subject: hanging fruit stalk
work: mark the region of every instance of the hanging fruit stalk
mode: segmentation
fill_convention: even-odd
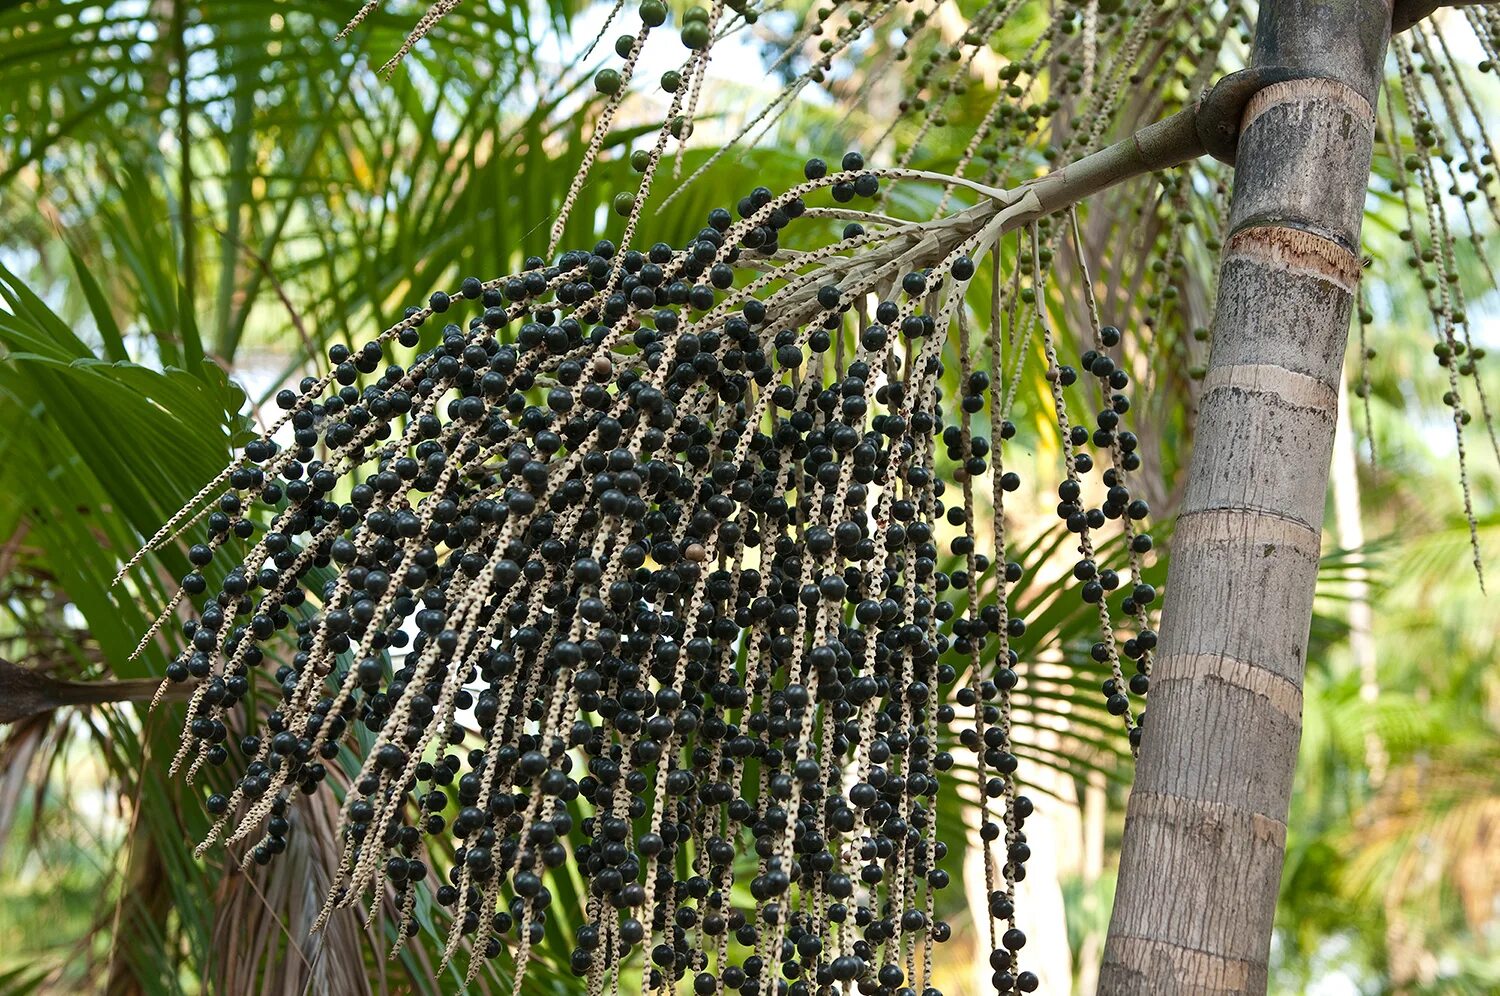
[[[1253,69],[1227,78],[1200,102],[1113,145],[1014,189],[914,169],[808,162],[805,183],[778,195],[760,186],[681,246],[630,247],[668,138],[684,139],[725,7],[753,22],[744,3],[689,9],[681,27],[689,61],[661,79],[674,101],[653,146],[631,154],[641,188],[616,195],[625,246],[600,241],[486,282],[471,277],[361,347],[330,350],[333,371],[277,398],[288,415],[151,540],[154,547],[203,522],[209,535],[163,621],[187,599],[197,604],[167,679],[192,697],[177,768],[192,776],[238,759],[231,790],[209,795],[212,834],[262,865],[286,848],[296,794],[318,792],[354,725],[369,737],[340,819],[342,860],[321,915],[396,899],[405,941],[421,888],[452,912],[445,959],[469,948],[469,974],[510,945],[518,989],[549,912],[548,870],[572,863],[586,887],[569,962],[594,994],[619,983],[622,963],[641,966],[643,987],[711,993],[840,990],[929,993],[932,945],[951,936],[933,901],[949,880],[934,812],[957,746],[974,755],[995,990],[1033,992],[1014,900],[1029,855],[1011,737],[1010,692],[1026,682],[1010,642],[1026,629],[1006,600],[1023,567],[1007,559],[1002,495],[1020,484],[1001,464],[1009,411],[1035,329],[1063,450],[1058,515],[1077,540],[1078,596],[1098,609],[1105,709],[1141,744],[1132,697],[1163,687],[1132,805],[1121,890],[1102,982],[1106,992],[1264,989],[1264,946],[1278,870],[1336,388],[1350,304],[1375,87],[1389,20],[1374,0],[1356,0],[1358,17],[1333,25],[1310,3],[1265,6]],[[1145,613],[1158,594],[1141,576],[1146,508],[1127,485],[1141,458],[1123,420],[1130,377],[1110,356],[1122,339],[1088,298],[1092,343],[1076,369],[1063,362],[1044,302],[1061,209],[1141,173],[1236,150],[1241,157],[1191,488],[1178,534],[1170,628],[1158,644]],[[555,251],[665,5],[645,0],[640,30],[615,40],[622,67],[594,74],[604,107],[550,240]],[[1105,81],[1066,147],[1096,148],[1149,34],[1143,17],[1098,74]],[[231,720],[274,642],[290,637],[297,652],[278,667],[264,726],[231,742]],[[986,253],[996,259],[987,372],[973,355],[964,292]],[[893,182],[941,184],[937,217],[904,222],[878,209]],[[861,33],[853,13],[815,65],[744,129],[769,119]],[[1094,431],[1070,420],[1065,391],[1086,374],[1099,382]],[[824,221],[846,222],[840,239],[795,251],[781,239]],[[990,547],[976,535],[975,487],[987,474],[996,521]],[[957,413],[943,403],[943,354],[950,334],[960,347]],[[1120,520],[1127,573],[1105,567],[1096,534]],[[387,69],[458,4],[438,0]],[[423,340],[423,325],[468,303],[477,313]],[[1019,232],[1011,281],[1000,275],[999,240]],[[385,365],[391,341],[422,349],[409,367]],[[1089,444],[1110,458],[1096,506]],[[959,472],[952,490],[937,472],[936,437]],[[455,860],[435,887],[431,853],[446,848]],[[991,4],[977,23],[997,27],[1016,5]],[[1032,50],[1007,78],[1038,78]],[[747,878],[753,907],[736,907],[732,887]],[[1074,83],[1096,72],[1092,37]],[[956,190],[972,204],[945,215]],[[939,544],[942,519],[961,533]]]
[[[1033,991],[1012,899],[1028,853],[1023,826],[1032,804],[1016,787],[1007,698],[1020,679],[1006,641],[1025,630],[1002,597],[1022,568],[976,542],[972,485],[1014,429],[1000,417],[1000,439],[978,437],[943,414],[939,357],[976,265],[1009,232],[1032,225],[1021,321],[1046,327],[1039,219],[1113,183],[1199,155],[1206,147],[1197,106],[1059,171],[1009,191],[919,170],[874,170],[851,152],[836,173],[811,160],[805,183],[779,196],[758,188],[731,212],[717,208],[691,245],[621,252],[606,242],[486,283],[470,278],[360,348],[333,347],[331,372],[277,397],[287,416],[153,540],[154,545],[205,519],[211,540],[193,546],[180,597],[199,603],[167,683],[191,683],[188,729],[173,765],[193,776],[241,756],[233,790],[208,796],[214,839],[242,848],[245,863],[268,863],[287,846],[293,797],[319,790],[351,724],[375,737],[342,808],[343,859],[322,915],[394,894],[410,932],[415,892],[432,876],[428,839],[450,833],[457,863],[433,896],[454,912],[446,956],[476,933],[476,954],[494,958],[513,934],[518,978],[546,919],[546,870],[572,859],[591,888],[571,965],[597,986],[635,949],[646,951],[650,980],[761,991],[788,942],[814,975],[893,986],[927,977],[931,945],[950,933],[933,915],[931,891],[948,884],[931,814],[950,737],[978,755],[986,842],[995,848],[989,908],[1005,925],[991,960],[1004,990]],[[1110,710],[1132,724],[1106,595],[1124,579],[1097,562],[1088,533],[1121,518],[1135,552],[1150,546],[1131,524],[1147,513],[1122,484],[1137,455],[1114,452],[1103,509],[1080,502],[1090,434],[1067,420],[1061,390],[1079,375],[1059,361],[1048,332],[1045,355],[1067,459],[1060,514],[1081,538],[1080,591],[1100,611]],[[843,241],[787,258],[778,241],[823,190],[839,205],[876,197],[883,181],[942,183],[979,196],[974,206],[929,222],[894,222],[847,207]],[[294,634],[298,653],[274,673],[281,699],[259,730],[229,743],[229,715],[250,694],[252,673],[281,633]],[[470,302],[480,310],[407,367],[385,366],[385,344],[419,345],[421,326]],[[1013,396],[997,372],[964,373],[960,410],[1004,415]],[[1114,448],[1128,379],[1093,350],[1084,365],[1113,391],[1094,443]],[[727,902],[745,841],[757,852],[754,917]],[[965,468],[964,501],[945,510],[932,436]],[[1133,570],[1126,614],[1148,655],[1145,608],[1156,595]],[[950,548],[965,568],[937,571],[937,517],[964,528]],[[883,299],[846,350],[846,312],[872,292]],[[467,747],[457,714],[473,709],[481,744]],[[987,677],[980,652],[997,639],[1002,667]],[[968,616],[955,619],[948,589],[968,592]],[[1119,344],[1118,329],[1095,329],[1101,348]],[[258,503],[271,522],[262,534],[248,511]],[[995,495],[1019,482],[996,469]],[[815,905],[786,906],[793,885]],[[206,570],[233,548],[227,572]],[[770,272],[737,286],[745,267]]]

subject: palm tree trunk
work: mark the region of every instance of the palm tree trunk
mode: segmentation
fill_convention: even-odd
[[[1101,994],[1264,993],[1301,719],[1301,694],[1343,358],[1359,271],[1360,230],[1372,152],[1375,104],[1390,27],[1390,9],[1379,0],[1263,0],[1253,56],[1255,66],[1292,68],[1309,78],[1269,85],[1251,100],[1241,122],[1230,230],[1222,255],[1219,296],[1187,491],[1178,517],[1146,729],[1127,815],[1117,894],[1100,981]]]

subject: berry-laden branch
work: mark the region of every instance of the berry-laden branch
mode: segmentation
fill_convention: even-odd
[[[1004,603],[1023,568],[1005,558],[999,496],[1019,483],[998,465],[1010,398],[1000,364],[1002,315],[1015,345],[1039,326],[1068,466],[1058,513],[1081,539],[1074,575],[1099,613],[1109,710],[1135,731],[1126,691],[1143,694],[1155,635],[1144,615],[1155,594],[1133,558],[1120,620],[1104,600],[1120,583],[1089,531],[1123,518],[1129,557],[1151,548],[1123,475],[1139,463],[1119,422],[1129,402],[1113,394],[1093,436],[1067,419],[1062,389],[1078,375],[1059,362],[1041,304],[1046,260],[1036,222],[1112,185],[1233,145],[1232,124],[1259,78],[1231,77],[1194,106],[1060,170],[1008,190],[917,169],[874,169],[850,152],[835,171],[812,159],[804,182],[779,195],[757,187],[732,212],[718,207],[686,247],[573,249],[485,283],[472,276],[357,349],[334,346],[331,372],[277,396],[286,415],[152,538],[150,550],[206,525],[172,609],[190,599],[197,607],[163,685],[190,688],[187,730],[172,765],[192,778],[239,755],[242,775],[206,802],[216,821],[200,850],[221,839],[263,864],[285,848],[297,794],[318,791],[356,723],[370,739],[341,810],[342,858],[319,923],[348,905],[375,910],[394,891],[404,936],[415,930],[413,892],[429,875],[428,840],[450,833],[455,862],[434,895],[453,915],[445,959],[472,938],[470,976],[514,934],[517,987],[551,904],[545,873],[572,860],[589,886],[570,965],[599,994],[639,945],[650,989],[691,977],[693,992],[774,992],[778,977],[896,988],[927,984],[931,947],[952,933],[933,913],[932,891],[946,886],[934,802],[956,746],[974,753],[985,805],[981,838],[1005,843],[997,876],[986,859],[992,914],[1008,922],[992,960],[999,990],[1034,991],[1038,976],[1019,967],[1026,934],[1015,925],[1014,883],[1024,876],[1029,799],[1017,792],[1010,700],[1024,620]],[[937,184],[974,202],[940,218],[914,222],[855,208],[895,182]],[[971,358],[965,293],[985,253],[997,258],[988,365]],[[297,649],[274,670],[274,703],[254,732],[231,741],[232,713],[284,637]],[[386,346],[421,347],[426,323],[471,302],[480,310],[401,365],[387,363]],[[978,551],[973,485],[989,473],[997,511],[993,551]],[[958,420],[942,404],[943,349],[954,329],[963,348]],[[1086,507],[1089,440],[1112,453],[1102,507]],[[842,220],[840,239],[806,251],[782,245],[784,234]],[[963,467],[961,501],[946,507],[933,438]],[[1011,282],[999,279],[999,240],[1031,229]],[[1084,365],[1116,392],[1129,378],[1093,350]],[[747,875],[755,910],[735,909],[730,887]],[[999,438],[975,437],[970,418],[988,408]],[[1126,688],[1115,640],[1140,671]],[[1119,343],[1118,329],[1096,328],[1101,350]],[[942,522],[963,528],[941,552]]]

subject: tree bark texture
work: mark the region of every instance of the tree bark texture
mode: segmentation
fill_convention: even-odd
[[[1106,994],[1265,993],[1269,949],[1284,852],[1287,816],[1301,725],[1302,687],[1343,359],[1359,271],[1360,231],[1372,153],[1375,102],[1390,30],[1390,8],[1378,0],[1263,0],[1253,63],[1297,69],[1309,77],[1267,86],[1249,102],[1241,122],[1230,229],[1221,257],[1219,294],[1187,491],[1177,522],[1144,736],[1127,814],[1118,888],[1098,990]]]

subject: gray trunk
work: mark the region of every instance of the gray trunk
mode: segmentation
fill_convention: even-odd
[[[1390,10],[1377,0],[1263,0],[1254,51],[1255,65],[1291,67],[1316,78],[1271,85],[1251,99],[1241,125],[1229,237],[1224,245],[1213,338],[1186,494],[1177,524],[1144,738],[1128,808],[1118,888],[1098,990],[1107,994],[1263,993],[1267,990],[1269,948],[1285,844],[1286,820],[1301,726],[1301,693],[1345,344],[1359,273],[1359,236],[1371,160],[1375,103],[1389,34]]]

